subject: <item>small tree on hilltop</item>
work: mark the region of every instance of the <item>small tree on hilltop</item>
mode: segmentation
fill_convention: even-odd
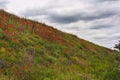
[[[118,44],[115,44],[114,48],[118,51],[115,51],[116,60],[119,62],[120,65],[120,40]]]
[[[114,48],[118,50],[120,53],[120,40],[118,44],[117,45],[116,43]]]

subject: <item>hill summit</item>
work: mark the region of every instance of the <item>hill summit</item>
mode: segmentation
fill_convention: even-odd
[[[99,46],[88,41],[79,38],[71,34],[65,33],[53,28],[53,27],[47,25],[42,23],[23,18],[20,18],[3,10],[0,10],[0,80],[107,80],[105,78],[111,70],[115,63],[115,59],[113,55],[113,51],[107,48]]]

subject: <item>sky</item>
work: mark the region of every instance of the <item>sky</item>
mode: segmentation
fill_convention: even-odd
[[[11,13],[18,15],[18,16],[27,18],[41,22],[53,26],[53,27],[65,32],[70,33],[71,33],[78,36],[80,38],[84,38],[82,39],[88,40],[97,44],[103,46],[110,48],[113,48],[114,44],[116,44],[120,38],[120,0],[0,0],[0,9],[3,9]]]

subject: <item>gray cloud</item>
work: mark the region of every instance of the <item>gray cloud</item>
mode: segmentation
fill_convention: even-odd
[[[106,11],[97,13],[96,11],[91,14],[83,12],[80,12],[72,14],[66,13],[68,15],[60,15],[57,13],[53,11],[52,13],[50,10],[50,13],[48,8],[48,10],[38,9],[40,10],[36,9],[37,10],[33,9],[35,10],[29,10],[23,13],[23,15],[30,17],[29,16],[35,17],[33,16],[39,16],[46,15],[47,16],[49,21],[52,22],[63,24],[66,24],[75,22],[81,20],[85,21],[89,21],[99,19],[110,17],[115,15],[118,13],[111,11]]]
[[[103,42],[111,40],[111,41],[114,40],[119,40],[120,39],[120,35],[118,36],[119,35],[115,36],[115,34],[110,34],[112,35],[108,34],[104,34],[106,35],[101,35],[95,36],[92,38],[96,40],[97,39],[99,41],[103,41]]]
[[[2,9],[6,8],[6,4],[10,3],[6,0],[5,2],[5,0],[1,0],[0,3],[0,9]]]
[[[46,12],[48,12],[44,9],[29,9],[31,10],[27,10],[21,14],[24,14],[22,15],[29,17],[33,17],[42,15],[46,15]]]
[[[97,26],[93,26],[89,29],[103,29],[113,27],[115,26],[109,25],[95,25]]]
[[[115,1],[120,1],[120,0],[96,0],[101,2],[105,2],[108,1],[106,2]]]
[[[49,15],[51,21],[53,22],[66,24],[69,23],[71,23],[82,20],[83,21],[89,21],[99,19],[110,17],[115,15],[115,13],[111,12],[112,13],[103,12],[105,13],[102,13],[98,14],[100,13],[97,14],[95,13],[91,15],[87,16],[87,13],[85,16],[83,12],[83,14],[79,14],[69,15],[68,13],[68,16],[60,16],[56,14],[55,16],[55,14],[51,15]],[[95,16],[95,14],[96,14],[96,15]]]

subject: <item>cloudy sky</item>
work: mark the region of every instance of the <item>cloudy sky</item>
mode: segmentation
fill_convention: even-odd
[[[9,12],[13,13],[22,17],[30,18],[31,19],[46,23],[62,31],[68,32],[76,35],[81,38],[85,39],[98,44],[104,46],[111,48],[112,48],[114,44],[118,42],[119,39],[120,41],[120,0],[13,0],[0,0],[0,9],[4,9]]]

